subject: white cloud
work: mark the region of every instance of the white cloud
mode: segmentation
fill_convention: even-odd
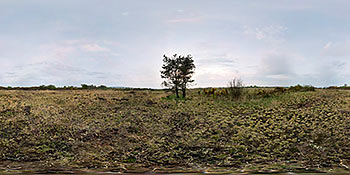
[[[51,83],[55,81],[68,84],[85,80],[97,83],[101,81],[95,74],[110,71],[122,76],[111,76],[110,79],[119,78],[128,86],[143,86],[151,84],[158,88],[160,79],[159,72],[162,63],[161,56],[166,53],[193,54],[197,68],[195,80],[199,86],[225,86],[230,77],[240,74],[246,83],[261,85],[269,84],[284,85],[297,83],[322,84],[337,82],[349,83],[350,67],[350,43],[348,25],[349,19],[348,2],[331,3],[317,0],[294,2],[280,1],[268,4],[266,0],[250,2],[242,1],[223,1],[218,3],[211,0],[195,1],[162,1],[152,3],[142,1],[135,3],[127,1],[119,2],[106,1],[104,5],[96,1],[86,3],[80,8],[80,12],[88,12],[93,7],[98,7],[91,13],[77,13],[76,9],[77,3],[60,4],[55,2],[45,3],[37,2],[42,8],[54,7],[54,9],[37,13],[22,13],[32,9],[31,5],[10,4],[21,6],[21,10],[10,10],[8,5],[0,6],[0,11],[8,15],[3,15],[4,23],[0,29],[0,84],[20,84],[28,80],[26,84]],[[268,54],[262,52],[276,47],[280,52]],[[29,65],[47,61],[51,66],[43,64]],[[75,71],[74,67],[81,68],[87,71]],[[17,65],[24,65],[22,70],[17,69]],[[126,75],[132,75],[133,78],[122,78]],[[63,65],[72,66],[72,69],[64,68]],[[89,74],[85,73],[90,70],[94,70]],[[15,83],[16,74],[19,79]]]
[[[168,23],[185,23],[198,22],[202,20],[204,18],[198,17],[190,17],[186,18],[182,18],[172,19],[165,21]]]
[[[265,75],[269,75],[272,77],[279,77],[287,75],[293,75],[294,73],[293,69],[294,64],[292,64],[293,60],[295,60],[295,58],[293,56],[274,51],[273,52],[267,53],[264,55],[263,56],[261,64],[261,71],[260,73]]]
[[[83,50],[87,51],[88,52],[109,52],[110,50],[110,49],[102,47],[97,44],[85,44],[81,46]]]
[[[287,27],[280,25],[268,25],[270,26],[256,27],[243,26],[243,33],[249,36],[252,36],[256,38],[254,39],[261,40],[280,41],[283,40],[284,34],[288,29]]]
[[[39,46],[37,51],[35,52],[39,54],[33,55],[31,57],[31,62],[42,62],[50,60],[63,60],[69,57],[73,54],[77,52],[77,48],[73,45],[71,44],[67,44],[64,42],[60,42],[62,43],[53,43],[43,44]]]
[[[112,56],[120,56],[120,54],[115,52],[111,53]]]
[[[78,85],[82,83],[99,82],[102,84],[107,81],[111,77],[117,77],[111,73],[107,72],[103,72],[95,70],[87,69],[80,66],[74,66],[52,61],[46,61],[44,62],[38,62],[30,64],[25,64],[18,66],[12,68],[12,70],[4,73],[0,77],[0,81],[4,82],[8,85],[25,86],[29,86],[45,84],[52,84],[60,86],[67,85]],[[90,80],[93,79],[93,81]]]
[[[39,47],[39,50],[35,53],[40,53],[31,57],[33,57],[32,63],[33,62],[40,62],[48,60],[50,61],[57,60],[55,61],[72,58],[74,56],[80,55],[85,52],[107,52],[114,56],[120,55],[116,52],[113,52],[113,51],[105,47],[103,47],[97,44],[92,41],[88,41],[83,39],[72,39],[70,40],[66,40],[59,42],[43,44]]]
[[[332,45],[333,43],[332,42],[328,42],[324,47],[324,49],[329,49]]]
[[[57,57],[61,57],[61,58],[65,57],[70,54],[74,52],[76,49],[73,47],[69,47],[69,46],[67,47],[58,47],[54,49],[55,56]]]
[[[327,57],[332,57],[333,59],[337,59],[341,57],[346,57],[350,56],[350,41],[348,40],[344,41],[332,42],[327,43],[324,47],[324,55],[329,56]]]
[[[234,55],[230,53],[225,53],[223,54],[217,54],[211,55],[209,56],[211,57],[205,56],[209,58],[200,59],[197,61],[198,65],[208,67],[215,65],[215,66],[228,67],[232,67],[235,63],[236,65],[237,56]]]
[[[178,9],[177,12],[179,13],[183,13],[185,11],[181,9]]]
[[[240,77],[240,73],[238,70],[238,56],[227,52],[222,54],[210,53],[206,53],[198,54],[197,60],[194,61],[197,67],[196,69],[194,78],[196,78],[197,86],[201,87],[212,86],[221,87],[226,86],[229,80],[234,77]]]
[[[63,44],[70,45],[74,45],[85,42],[85,40],[81,39],[70,39],[72,40],[67,40],[63,41]]]
[[[223,67],[219,65],[213,65],[211,66],[202,66],[197,68],[194,77],[196,85],[198,85],[194,87],[207,87],[211,86],[220,87],[225,87],[230,79],[236,77],[240,77],[240,72],[236,69],[232,67]]]

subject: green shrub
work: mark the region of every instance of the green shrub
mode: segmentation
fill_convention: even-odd
[[[273,92],[276,93],[283,93],[287,91],[287,89],[283,87],[275,87]]]
[[[289,87],[288,90],[294,92],[304,92],[311,91],[315,91],[315,87],[309,85],[303,86],[302,86],[298,84],[299,85]]]

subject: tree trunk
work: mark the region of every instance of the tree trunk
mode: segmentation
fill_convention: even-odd
[[[182,95],[184,99],[186,96],[186,88],[184,88],[182,89],[183,95]]]
[[[184,99],[186,96],[186,84],[185,82],[182,86],[182,92],[183,94],[182,95]]]
[[[176,98],[179,98],[179,93],[178,92],[179,90],[177,86],[175,84],[175,88]]]

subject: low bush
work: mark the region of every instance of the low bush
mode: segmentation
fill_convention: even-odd
[[[302,86],[298,84],[299,85],[289,87],[288,90],[294,92],[304,92],[311,91],[315,91],[315,87],[309,85],[303,86]]]

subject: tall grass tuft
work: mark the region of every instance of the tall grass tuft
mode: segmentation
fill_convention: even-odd
[[[243,92],[243,83],[241,79],[235,78],[229,82],[228,87],[228,93],[231,99],[231,100],[235,100],[240,98],[242,96]]]

